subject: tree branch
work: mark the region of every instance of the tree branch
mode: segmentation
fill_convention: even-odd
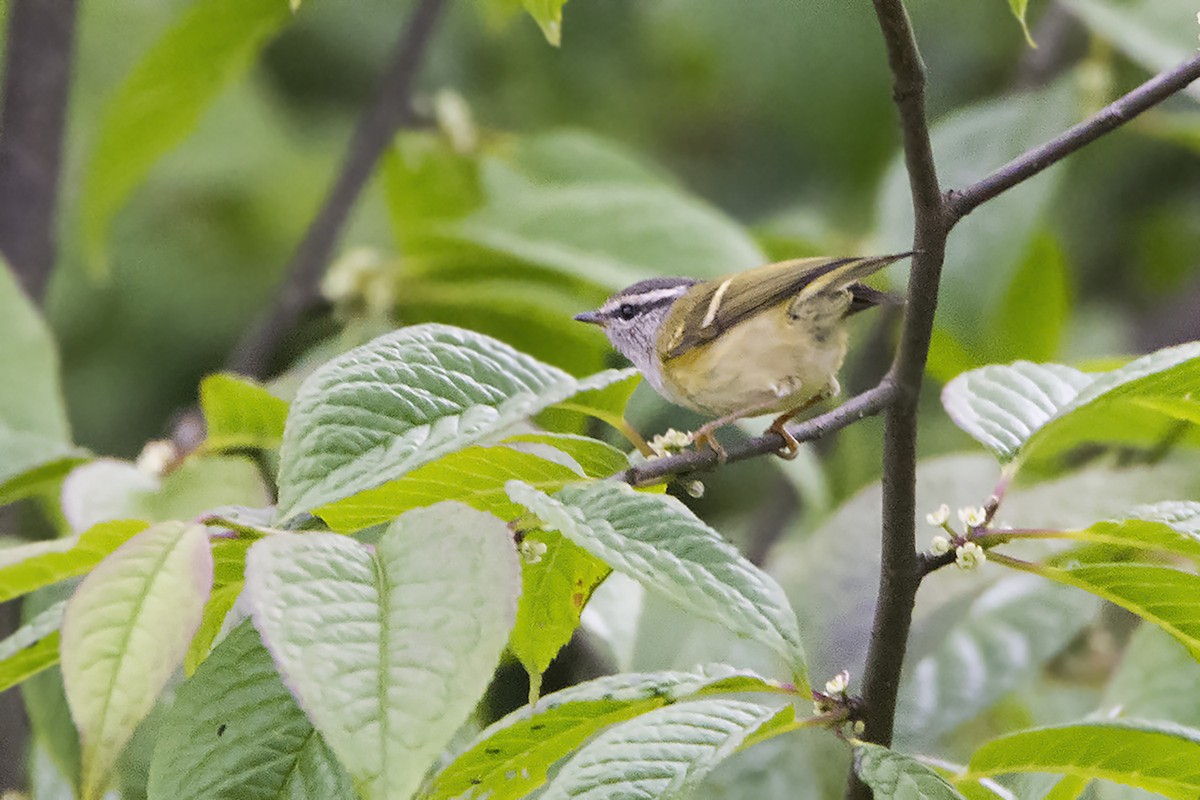
[[[446,2],[442,0],[418,0],[399,39],[391,59],[381,76],[376,100],[361,116],[348,148],[341,172],[295,253],[287,270],[285,280],[268,311],[240,340],[227,364],[232,370],[263,378],[280,344],[294,329],[302,314],[318,299],[320,280],[352,209],[396,133],[411,117],[411,99],[416,76]]]
[[[951,221],[956,222],[982,204],[1041,172],[1071,154],[1175,94],[1200,78],[1200,54],[1171,70],[1161,73],[1087,119],[1069,129],[1051,141],[1022,155],[975,183],[961,190],[951,190],[946,197]]]
[[[836,408],[788,428],[798,441],[810,441],[846,427],[866,417],[876,415],[891,402],[895,395],[894,386],[886,377],[879,385],[850,399]],[[698,451],[691,451],[651,461],[616,474],[613,478],[636,486],[658,482],[665,478],[715,468],[718,464],[717,456],[711,449],[705,448]],[[729,448],[726,463],[732,463],[777,452],[785,445],[783,438],[775,432],[767,432],[761,436],[747,440]]]
[[[2,107],[0,119],[0,248],[27,292],[37,302],[43,297],[55,263],[57,197],[73,57],[76,0],[14,0],[10,9]]]

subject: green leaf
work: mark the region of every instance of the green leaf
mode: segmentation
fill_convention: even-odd
[[[552,415],[560,411],[574,412],[601,420],[624,434],[629,427],[625,419],[625,410],[634,392],[642,380],[641,374],[635,369],[623,371],[627,377],[599,388],[582,391],[568,400],[558,404],[545,412],[544,416]]]
[[[932,769],[910,757],[873,744],[860,743],[855,746],[855,770],[860,779],[871,788],[876,800],[965,800],[962,795]]]
[[[1026,18],[1028,0],[1008,0],[1010,8],[1020,25],[1030,47],[1036,47],[1029,30]]]
[[[1196,45],[1195,21],[1196,7],[1185,0],[1065,0],[1066,7],[1095,34],[1110,42],[1127,56],[1151,72],[1159,72],[1170,68],[1195,55]],[[1198,96],[1194,86],[1185,91]]]
[[[729,698],[712,698],[692,701],[657,709],[608,729],[586,745],[565,764],[541,796],[542,800],[562,800],[566,798],[655,797],[684,797],[716,766],[746,744],[751,737],[771,735],[786,727],[794,718],[795,708],[782,702],[751,702]]]
[[[1052,235],[1042,232],[1034,237],[1016,271],[1000,306],[993,335],[976,347],[976,354],[986,363],[1006,362],[1018,359],[1045,361],[1058,357],[1064,332],[1070,316],[1070,269],[1061,245]]]
[[[1154,409],[1154,403],[1187,399],[1200,381],[1200,342],[1163,349],[1106,373],[1088,374],[1062,365],[1019,362],[1006,366],[988,366],[961,375],[946,386],[941,396],[944,408],[957,425],[994,452],[1003,461],[1046,459],[1080,444],[1094,442],[1151,443],[1158,441],[1177,420]]]
[[[902,741],[924,745],[934,744],[946,734],[1037,677],[1047,661],[1067,647],[1073,638],[1094,618],[1098,605],[1092,597],[1029,575],[1018,575],[993,583],[969,601],[956,605],[959,616],[934,651],[905,667],[896,719]]]
[[[207,434],[203,447],[207,450],[224,450],[244,448],[277,449],[281,443],[288,411],[287,402],[271,395],[264,387],[240,376],[222,373],[206,376],[200,384],[200,404],[207,428]]]
[[[1087,778],[1099,778],[1156,792],[1165,797],[1192,800],[1200,794],[1200,731],[1168,724],[1136,721],[1107,721],[1039,728],[1003,736],[982,746],[971,758],[969,778],[1023,772],[1047,772]]]
[[[404,328],[378,338],[323,365],[305,380],[293,402],[280,454],[279,518],[283,519],[382,484],[446,454],[497,435],[531,415],[576,393],[578,384],[569,374],[534,360],[496,340],[464,330],[433,324]]]
[[[606,443],[589,437],[570,434],[550,433],[530,433],[515,435],[504,440],[504,444],[520,447],[523,444],[545,445],[567,455],[586,477],[599,478],[607,477],[629,466],[629,460],[625,453]]]
[[[328,744],[368,798],[409,797],[436,756],[473,709],[490,680],[516,613],[519,565],[508,529],[500,520],[455,502],[410,511],[392,523],[373,550],[346,537],[322,533],[285,534],[264,538],[251,548],[246,569],[246,600],[285,681]]]
[[[1124,608],[1165,630],[1186,647],[1200,661],[1200,576],[1167,567],[1146,564],[1123,562],[1108,564],[1087,564],[1062,568],[1040,565],[1029,567],[1031,571],[1058,582],[1085,590]]]
[[[1200,729],[1200,694],[1193,690],[1200,684],[1200,664],[1188,650],[1161,629],[1151,625],[1142,625],[1133,634],[1105,691],[1104,708],[1118,709],[1121,715],[1135,718],[1168,720]]]
[[[244,586],[241,581],[224,585],[214,589],[204,607],[200,624],[188,648],[184,661],[184,672],[186,677],[191,677],[209,655],[215,641]]]
[[[62,630],[61,655],[63,675],[72,715],[80,732],[82,744],[81,790],[84,800],[101,797],[111,769],[139,722],[147,715],[172,672],[179,666],[196,629],[212,584],[212,564],[206,532],[202,527],[163,522],[130,539],[88,575],[68,602]]]
[[[402,248],[410,248],[420,243],[432,222],[461,218],[482,204],[483,196],[479,178],[478,160],[472,153],[462,152],[443,134],[423,131],[401,131],[384,162],[383,178],[392,224]]]
[[[639,493],[627,485],[608,481],[569,486],[552,497],[516,480],[508,484],[508,495],[538,517],[547,529],[558,531],[611,566],[702,617],[721,623],[738,633],[763,643],[788,662],[799,684],[806,682],[804,659],[796,618],[779,584],[740,555],[737,550],[677,500],[668,496]]]
[[[546,551],[535,561],[522,561],[522,592],[515,623],[509,642],[509,648],[533,678],[544,672],[558,653],[570,640],[579,623],[582,611],[596,588],[610,572],[608,565],[557,532],[540,530],[527,533],[523,541],[531,546],[545,545]]]
[[[58,602],[41,612],[0,642],[0,693],[53,665],[59,660],[60,627],[66,602]]]
[[[0,506],[34,495],[59,482],[76,466],[86,460],[86,452],[55,439],[36,434],[14,431],[0,423]]]
[[[440,232],[449,241],[465,242],[613,290],[622,288],[651,274],[711,277],[762,264],[767,259],[745,230],[715,209],[673,188],[641,184],[606,183],[539,186],[517,182],[503,191],[491,192],[485,206],[458,222],[443,225]],[[604,227],[578,224],[580,219],[605,219]]]
[[[540,699],[535,706],[526,705],[490,726],[460,755],[435,776],[429,789],[419,796],[425,800],[466,800],[486,797],[492,800],[513,800],[527,795],[545,783],[548,768],[598,731],[610,725],[693,696],[725,692],[778,692],[779,687],[752,673],[723,665],[715,665],[688,672],[631,673],[608,676],[576,685]]]
[[[989,203],[987,214],[973,214],[958,224],[948,244],[937,325],[977,363],[987,363],[985,353],[996,346],[996,330],[1008,325],[1001,317],[1011,285],[1032,253],[1031,247],[1042,230],[1064,171],[1054,167]],[[958,110],[937,121],[931,130],[933,149],[939,154],[938,172],[942,185],[951,189],[965,187],[1028,150],[1047,141],[1077,121],[1076,83],[1067,77],[1042,90],[1015,94]],[[878,252],[896,252],[911,249],[913,230],[912,200],[903,158],[898,154],[887,171],[879,197]],[[892,275],[902,283],[908,266],[893,268]]]
[[[131,538],[148,527],[147,523],[139,521],[116,521],[100,523],[73,537],[27,544],[0,550],[0,603],[47,585],[86,573],[107,556]]]
[[[84,253],[91,266],[102,273],[106,270],[105,243],[112,220],[157,160],[190,134],[207,108],[227,85],[240,78],[268,39],[292,16],[288,0],[197,0],[143,57],[106,106],[102,124],[84,179],[81,214]]]
[[[550,44],[557,47],[561,44],[562,8],[568,0],[522,0],[522,4],[537,23]]]
[[[210,798],[237,798],[241,800],[302,800],[309,798],[353,800],[356,796],[349,778],[281,680],[268,653],[249,619],[234,628],[188,682],[183,683],[164,723],[151,763],[148,791],[149,800],[206,800]]]
[[[1136,508],[1123,518],[1098,522],[1082,530],[1061,532],[1064,537],[1090,542],[1164,551],[1200,561],[1200,502],[1169,501]]]
[[[514,519],[522,513],[522,508],[509,500],[504,488],[506,482],[515,476],[546,489],[555,490],[584,478],[583,473],[537,455],[505,446],[471,447],[448,454],[437,460],[419,467],[400,478],[315,509],[313,513],[325,521],[333,531],[352,532],[389,521],[411,509],[432,505],[444,500],[457,500],[481,511],[488,511],[503,519]]]

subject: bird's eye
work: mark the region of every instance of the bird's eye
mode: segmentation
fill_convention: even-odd
[[[631,320],[636,316],[638,312],[636,307],[630,304],[622,304],[617,310],[616,315],[623,320]]]

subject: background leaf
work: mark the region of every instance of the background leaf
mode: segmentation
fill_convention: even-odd
[[[872,790],[877,800],[965,800],[963,796],[933,770],[912,758],[873,744],[860,743],[855,746],[855,772]]]
[[[65,604],[59,601],[39,613],[0,642],[0,693],[31,676],[55,664],[59,659],[60,630]]]
[[[247,563],[247,598],[255,622],[284,679],[336,755],[368,798],[406,797],[416,789],[425,771],[472,709],[489,682],[515,616],[519,567],[508,529],[500,520],[456,503],[413,510],[394,521],[373,550],[339,535],[316,533],[270,536],[253,545]]]
[[[138,723],[149,713],[160,691],[179,664],[195,631],[212,584],[212,563],[205,529],[180,523],[161,523],[130,539],[89,574],[67,604],[61,639],[62,671],[72,715],[79,729],[82,743],[81,789],[84,800],[101,797],[112,768]]]
[[[207,428],[204,449],[219,450],[244,448],[277,449],[282,440],[288,409],[288,403],[272,395],[263,387],[249,380],[235,375],[222,373],[207,376],[200,382],[200,406]]]
[[[58,581],[84,574],[128,540],[149,526],[143,521],[114,521],[100,523],[73,537],[27,544],[0,550],[0,603]]]

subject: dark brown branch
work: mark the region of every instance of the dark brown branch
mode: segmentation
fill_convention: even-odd
[[[56,226],[58,189],[73,56],[76,0],[15,0],[10,7],[2,107],[0,111],[0,248],[24,287],[37,302],[42,299],[56,259]]]
[[[319,299],[319,283],[351,211],[397,131],[412,118],[411,101],[416,75],[447,0],[419,0],[408,20],[390,61],[382,74],[376,100],[361,116],[348,148],[341,172],[295,253],[271,307],[237,345],[228,363],[232,370],[263,378],[282,341],[293,331],[302,315]]]
[[[1041,172],[1066,157],[1182,90],[1200,78],[1200,54],[1171,70],[1161,73],[1087,119],[1069,129],[1051,141],[1020,156],[969,187],[948,192],[947,204],[951,219],[956,222],[982,204]]]
[[[879,385],[850,399],[835,409],[787,428],[799,442],[810,441],[841,429],[866,417],[878,414],[894,398],[894,390],[890,380],[886,379]],[[652,461],[646,464],[632,467],[612,477],[635,486],[658,482],[667,477],[711,469],[717,466],[717,456],[710,448],[698,450]],[[784,442],[780,434],[770,432],[727,448],[727,464],[777,452],[783,448]]]
[[[881,564],[879,589],[863,682],[865,740],[886,746],[891,742],[902,665],[907,644],[916,592],[921,578],[916,549],[915,500],[917,427],[917,402],[928,353],[949,226],[934,163],[925,107],[924,68],[903,0],[874,0],[894,82],[894,98],[898,111],[914,211],[914,251],[901,341],[890,375],[896,387],[896,396],[885,417],[882,487]],[[851,774],[846,797],[863,800],[872,796],[869,788]]]

